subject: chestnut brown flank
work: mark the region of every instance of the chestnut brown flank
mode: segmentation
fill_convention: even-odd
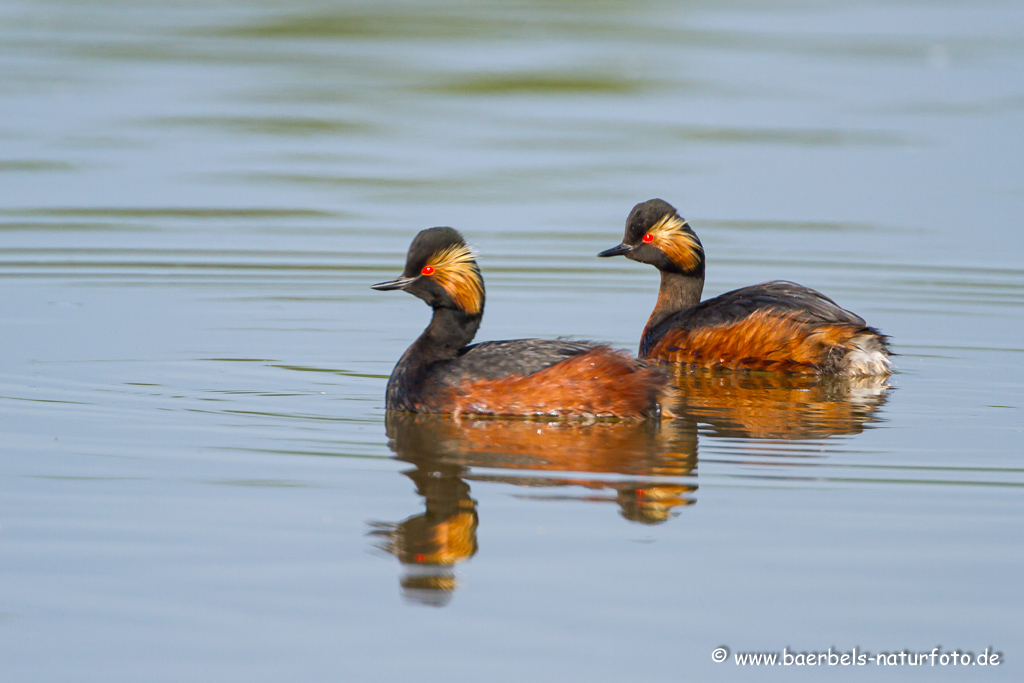
[[[795,319],[793,314],[788,315],[774,311],[758,311],[735,323],[696,329],[673,328],[651,346],[645,357],[662,361],[685,364],[697,367],[781,371],[816,374],[835,351],[851,348],[849,343],[860,331],[856,326],[837,324],[812,326]]]
[[[598,347],[528,376],[514,375],[495,380],[484,379],[463,381],[448,399],[452,405],[443,412],[517,416],[551,415],[555,416],[592,415],[597,417],[640,418],[649,416],[668,390],[668,379],[658,370],[646,367],[624,353],[605,347]]]

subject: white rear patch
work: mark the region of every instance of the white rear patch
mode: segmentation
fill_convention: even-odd
[[[893,366],[884,348],[877,337],[871,335],[861,334],[849,341],[854,346],[842,359],[840,365],[840,374],[852,376],[877,376],[891,374]]]

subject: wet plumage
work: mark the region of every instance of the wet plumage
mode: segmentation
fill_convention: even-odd
[[[642,418],[659,416],[668,381],[664,374],[625,353],[593,342],[531,339],[486,342],[470,345],[482,319],[485,291],[479,269],[460,234],[451,228],[433,228],[420,232],[411,245],[402,277],[373,286],[377,289],[402,289],[426,301],[434,311],[430,324],[399,360],[387,384],[386,408],[406,412],[530,416]]]
[[[812,374],[883,375],[892,371],[886,337],[855,314],[844,309],[819,292],[792,282],[776,281],[741,288],[701,302],[705,270],[705,257],[702,245],[685,220],[667,202],[655,199],[635,206],[627,221],[625,237],[620,245],[604,252],[600,256],[624,255],[633,260],[655,265],[662,274],[658,300],[643,332],[639,350],[639,357],[699,367],[778,371]]]

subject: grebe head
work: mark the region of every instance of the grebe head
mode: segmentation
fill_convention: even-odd
[[[476,315],[482,312],[485,297],[482,277],[471,250],[459,232],[449,227],[435,227],[421,231],[414,239],[409,249],[405,268],[401,277],[393,280],[372,285],[372,289],[381,290],[402,289],[422,299],[433,308],[453,308],[471,315]]]
[[[691,275],[703,275],[705,257],[701,243],[685,219],[681,218],[674,207],[660,199],[653,199],[635,206],[627,219],[624,239],[620,245],[599,253],[600,257],[623,255],[632,260],[653,265],[662,271]]]

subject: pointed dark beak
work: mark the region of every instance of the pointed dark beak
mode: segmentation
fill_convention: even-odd
[[[623,243],[619,245],[601,252],[596,255],[599,257],[609,257],[621,255],[625,255],[632,251],[632,247]]]
[[[393,280],[388,281],[375,284],[371,286],[371,289],[384,291],[400,289],[404,289],[414,282],[418,278],[414,277],[400,277]]]

